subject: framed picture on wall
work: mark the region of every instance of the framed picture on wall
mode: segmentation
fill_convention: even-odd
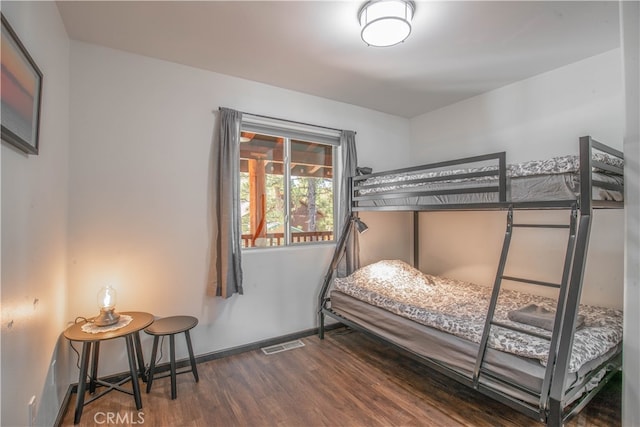
[[[1,52],[1,113],[0,117],[1,125],[1,139],[6,142],[29,154],[38,154],[38,145],[42,81],[42,74],[22,43],[2,13]]]

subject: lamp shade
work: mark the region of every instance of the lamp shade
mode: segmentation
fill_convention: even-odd
[[[116,298],[116,290],[110,286],[107,286],[100,289],[97,296],[97,301],[100,311],[99,315],[94,318],[93,321],[96,326],[109,326],[118,322],[120,315],[115,312]]]
[[[117,295],[115,289],[110,286],[106,286],[101,288],[97,296],[98,308],[107,310],[115,308]]]
[[[360,235],[368,230],[368,227],[360,218],[356,217],[354,219],[356,227],[357,230]]]
[[[370,0],[363,5],[359,12],[359,20],[361,27],[361,37],[366,44],[371,46],[382,47],[392,46],[404,41],[408,37],[411,32],[411,24],[415,9],[415,2],[406,0]]]

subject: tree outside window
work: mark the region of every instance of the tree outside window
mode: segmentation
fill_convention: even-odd
[[[315,243],[323,241],[333,241],[334,219],[334,146],[306,140],[288,138],[283,136],[252,133],[243,131],[241,135],[240,154],[240,174],[241,182],[240,193],[242,217],[242,247],[268,247]]]

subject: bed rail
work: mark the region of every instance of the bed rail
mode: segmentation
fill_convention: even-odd
[[[623,177],[623,167],[614,165],[617,161],[621,166],[624,160],[622,152],[599,142],[587,135],[579,139],[579,172],[580,189],[577,196],[563,200],[511,200],[508,192],[509,182],[505,152],[501,152],[357,176],[353,178],[351,188],[351,211],[402,211],[507,209],[512,206],[518,209],[570,209],[577,200],[582,215],[594,208],[622,208],[622,200],[613,200],[613,194],[622,195],[624,186],[620,183],[604,181],[593,175],[595,171],[609,176]],[[605,194],[607,200],[593,200],[593,194]],[[613,163],[601,161],[604,157],[613,159]]]
[[[608,190],[623,193],[623,185],[606,182],[594,178],[593,173],[597,170],[603,171],[609,174],[623,177],[624,173],[622,168],[598,160],[594,160],[594,154],[601,153],[618,160],[621,165],[624,161],[624,156],[622,152],[597,141],[589,136],[584,136],[579,138],[580,172],[580,196],[579,198],[581,214],[585,214],[593,208],[623,208],[623,201],[593,201],[593,194],[594,189]]]
[[[497,208],[507,200],[506,152],[488,154],[388,171],[357,176],[353,178],[352,193],[352,207],[353,211],[366,210],[410,210],[439,209],[444,206],[448,209],[466,209]],[[434,197],[461,196],[463,195],[484,195],[485,202],[461,203],[448,203],[444,205],[439,202],[406,206],[407,197]],[[477,182],[473,187],[448,185],[452,188],[439,188],[444,184]],[[395,179],[401,182],[402,187],[393,184]]]

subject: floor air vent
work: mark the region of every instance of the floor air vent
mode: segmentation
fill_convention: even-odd
[[[269,355],[289,350],[297,348],[304,347],[304,342],[298,340],[288,342],[274,345],[267,347],[261,348],[264,354]]]

